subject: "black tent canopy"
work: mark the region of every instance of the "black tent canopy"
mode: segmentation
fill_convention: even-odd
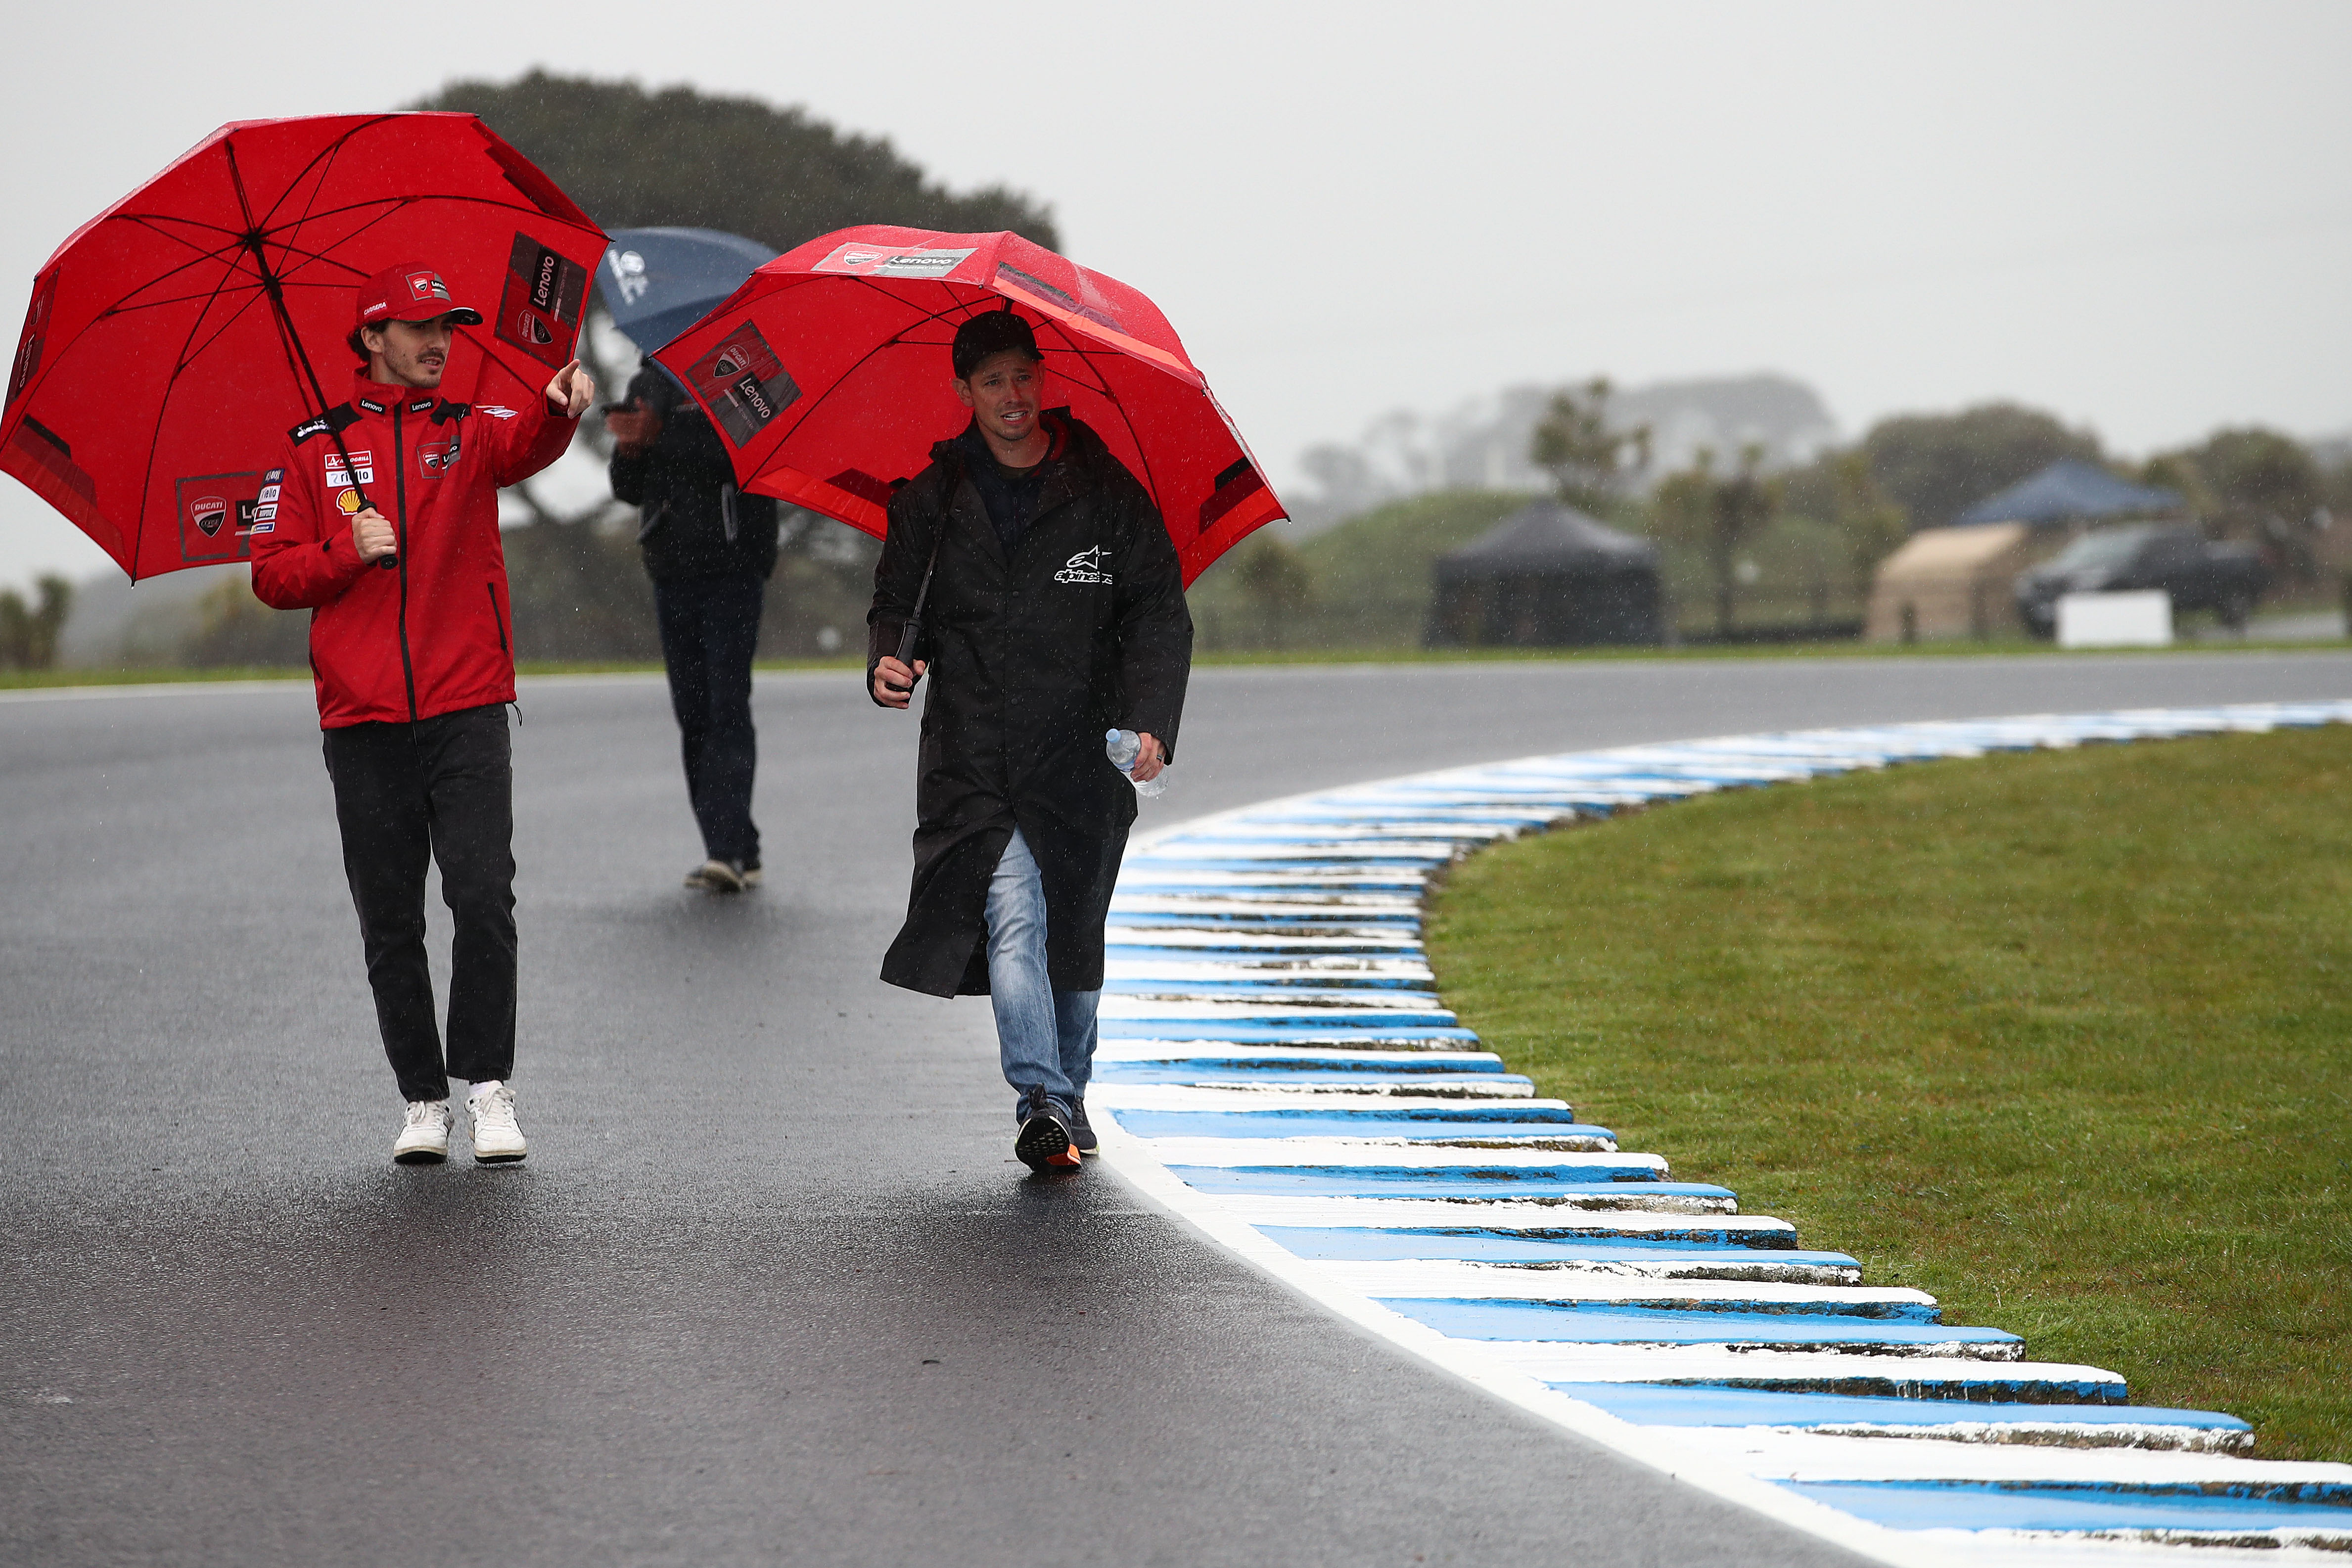
[[[1663,641],[1660,577],[1656,547],[1559,502],[1537,500],[1471,542],[1434,562],[1433,607],[1424,640],[1429,646],[1654,644]]]

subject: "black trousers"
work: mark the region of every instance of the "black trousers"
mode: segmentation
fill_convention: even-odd
[[[751,667],[762,609],[764,582],[749,574],[656,582],[656,616],[675,715],[680,729],[683,762],[690,801],[709,858],[754,866],[760,864],[760,837],[751,812],[758,746],[751,712]]]
[[[446,1099],[449,1075],[478,1082],[511,1077],[516,1033],[517,934],[514,918],[510,738],[504,707],[491,704],[409,723],[367,723],[324,731],[324,755],[334,790],[344,857],[384,1047],[405,1100]],[[425,948],[425,895],[428,856],[440,866],[444,899],[455,921],[446,1071]]]

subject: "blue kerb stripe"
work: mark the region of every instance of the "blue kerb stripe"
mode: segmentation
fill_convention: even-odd
[[[2341,1496],[2309,1501],[2242,1494],[2238,1488],[2209,1491],[2186,1488],[1968,1482],[1783,1481],[1777,1483],[1794,1492],[1878,1524],[1902,1530],[1957,1529],[1972,1531],[2183,1531],[2238,1533],[2286,1530],[2341,1531],[2352,1536],[2352,1509]]]
[[[1699,1225],[1671,1236],[1633,1235],[1603,1238],[1556,1237],[1502,1231],[1384,1230],[1369,1228],[1259,1226],[1260,1232],[1296,1255],[1318,1260],[1359,1261],[1438,1259],[1503,1263],[1593,1262],[1636,1262],[1720,1259],[1727,1266],[1759,1264],[1854,1268],[1857,1260],[1842,1253],[1796,1250],[1787,1232],[1757,1233],[1710,1231]],[[1752,1235],[1778,1239],[1782,1246],[1758,1245]]]
[[[1177,1041],[1202,1040],[1240,1044],[1261,1041],[1312,1045],[1322,1037],[1336,1033],[1369,1038],[1475,1040],[1475,1034],[1461,1026],[1449,1010],[1365,1009],[1299,1009],[1293,1012],[1224,1016],[1124,1014],[1100,1018],[1098,1037]]]
[[[1107,978],[1102,990],[1114,994],[1191,995],[1221,1000],[1283,1000],[1327,995],[1338,1000],[1418,1001],[1424,997],[1434,1006],[1439,1001],[1426,981],[1402,976],[1353,975],[1344,972],[1307,972],[1286,977],[1280,971],[1259,976],[1230,979],[1160,979],[1146,977]]]
[[[1508,1101],[1462,1104],[1458,1106],[1382,1107],[1376,1099],[1363,1109],[1286,1107],[1251,1110],[1170,1111],[1116,1109],[1111,1112],[1120,1125],[1139,1136],[1153,1136],[1138,1131],[1139,1118],[1181,1114],[1191,1118],[1223,1118],[1216,1125],[1236,1130],[1222,1136],[1255,1136],[1249,1129],[1267,1129],[1272,1136],[1328,1135],[1323,1129],[1391,1124],[1424,1129],[1421,1135],[1473,1136],[1503,1126],[1528,1126],[1553,1136],[1613,1137],[1607,1129],[1577,1122],[1572,1107],[1515,1105]]]
[[[1479,1037],[1466,1028],[1442,1026],[1387,1026],[1340,1024],[1320,1025],[1261,1024],[1234,1020],[1202,1019],[1101,1019],[1097,1025],[1099,1039],[1188,1041],[1198,1040],[1239,1044],[1260,1043],[1315,1044],[1318,1040],[1336,1045],[1335,1037],[1370,1041],[1439,1041],[1459,1045],[1475,1044]]]
[[[1434,1170],[1397,1167],[1368,1169],[1339,1167],[1171,1167],[1181,1179],[1202,1191],[1273,1196],[1437,1197],[1449,1199],[1538,1201],[1548,1198],[1601,1198],[1648,1203],[1669,1199],[1729,1200],[1736,1195],[1727,1189],[1708,1184],[1643,1180],[1644,1173],[1629,1172],[1615,1179],[1555,1174],[1541,1168],[1454,1167]]]
[[[1785,1229],[1750,1231],[1722,1226],[1704,1216],[1691,1215],[1672,1231],[1622,1229],[1605,1211],[1565,1211],[1556,1226],[1531,1230],[1479,1225],[1470,1214],[1460,1226],[1388,1227],[1363,1226],[1265,1226],[1255,1227],[1296,1252],[1316,1237],[1332,1238],[1328,1245],[1344,1249],[1349,1237],[1364,1237],[1366,1247],[1394,1237],[1402,1247],[1491,1241],[1506,1246],[1521,1240],[1529,1245],[1579,1246],[1587,1244],[1687,1247],[1704,1250],[1732,1248],[1746,1252],[1794,1253],[1794,1232]],[[1436,1256],[1417,1252],[1388,1253],[1338,1250],[1328,1256],[1363,1260],[1378,1258]],[[1818,1253],[1805,1256],[1853,1262],[1843,1254]]]
[[[1277,1089],[1288,1085],[1362,1084],[1371,1076],[1402,1080],[1439,1076],[1446,1066],[1459,1066],[1463,1072],[1496,1085],[1531,1083],[1526,1078],[1472,1064],[1433,1064],[1415,1068],[1391,1068],[1383,1064],[1314,1063],[1286,1059],[1269,1062],[1206,1059],[1186,1062],[1097,1062],[1092,1070],[1095,1082],[1192,1084],[1245,1085],[1257,1089]],[[1141,1113],[1129,1110],[1118,1119],[1132,1130],[1131,1117]],[[1409,1053],[1393,1053],[1409,1060]]]
[[[1310,1137],[1413,1140],[1432,1142],[1541,1138],[1591,1140],[1611,1139],[1609,1131],[1568,1121],[1555,1122],[1538,1120],[1539,1113],[1529,1113],[1525,1119],[1474,1121],[1464,1120],[1406,1120],[1372,1111],[1307,1113],[1283,1120],[1274,1120],[1274,1113],[1121,1110],[1116,1114],[1118,1124],[1133,1135],[1147,1138],[1204,1138],[1253,1140]],[[1381,1168],[1377,1150],[1363,1150],[1358,1164],[1315,1167],[1326,1171]],[[1550,1165],[1545,1170],[1556,1177],[1566,1166]],[[1612,1178],[1585,1175],[1564,1179],[1590,1180]],[[1478,1150],[1461,1151],[1475,1161]]]
[[[1386,1299],[1380,1304],[1450,1336],[1473,1340],[1605,1344],[1705,1344],[1925,1346],[1957,1343],[2008,1344],[2020,1342],[2017,1336],[1997,1330],[1825,1313],[1696,1312],[1632,1309],[1612,1304],[1576,1308],[1533,1302]]]
[[[2087,1405],[1903,1397],[1874,1397],[1621,1383],[1554,1382],[1549,1386],[1638,1425],[1674,1426],[1769,1426],[1801,1427],[1864,1425],[1937,1426],[1963,1423],[2013,1422],[2032,1425],[2067,1424],[2097,1426],[2181,1426],[2207,1432],[2245,1432],[2248,1424],[2226,1414],[2103,1403]]]
[[[1335,927],[1392,926],[1416,929],[1422,921],[1419,910],[1329,910],[1302,907],[1296,910],[1226,911],[1214,910],[1112,909],[1106,915],[1106,923],[1112,926],[1153,926],[1213,930],[1227,927]]]

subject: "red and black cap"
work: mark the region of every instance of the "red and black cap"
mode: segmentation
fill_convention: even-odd
[[[435,268],[415,262],[390,268],[365,281],[358,291],[354,330],[394,321],[415,321],[447,317],[454,325],[479,325],[485,320],[478,310],[456,302],[444,279]]]

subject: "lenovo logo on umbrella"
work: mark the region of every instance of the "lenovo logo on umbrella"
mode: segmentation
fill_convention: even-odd
[[[800,389],[753,322],[745,321],[688,367],[687,380],[709,409],[715,424],[732,445],[741,447],[801,395]]]

